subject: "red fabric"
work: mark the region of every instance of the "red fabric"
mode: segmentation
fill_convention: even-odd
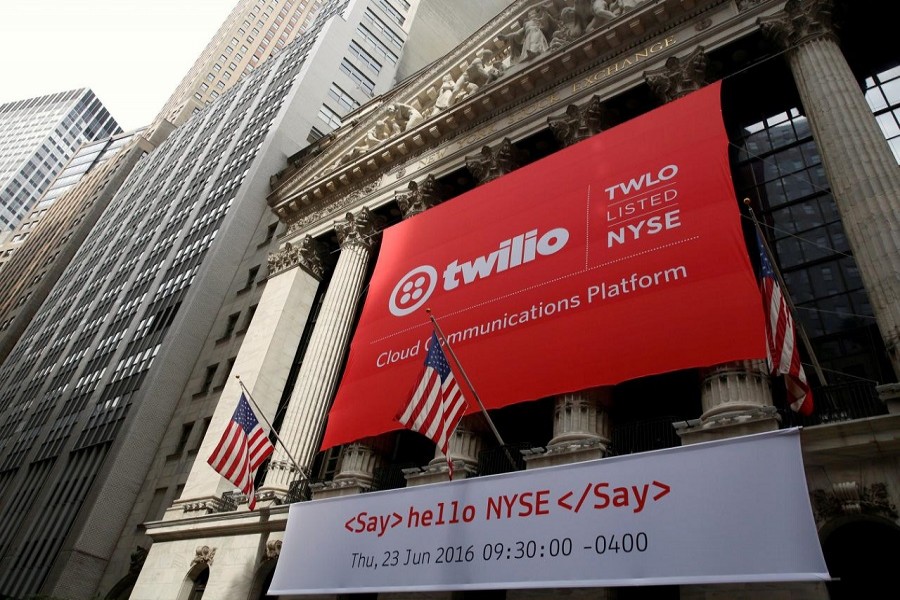
[[[419,375],[431,328],[425,309],[430,307],[487,409],[659,373],[765,356],[765,338],[757,284],[747,255],[727,157],[727,139],[721,117],[720,84],[715,84],[475,189],[386,230],[377,263],[343,377],[328,420],[323,449],[398,428],[394,417]]]

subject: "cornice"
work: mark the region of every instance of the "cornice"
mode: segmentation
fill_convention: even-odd
[[[508,48],[499,34],[515,26],[529,9],[543,3],[538,0],[522,0],[513,4],[489,24],[453,51],[385,98],[383,104],[344,132],[335,132],[335,139],[317,156],[295,171],[287,170],[268,199],[269,205],[282,221],[292,224],[300,220],[306,221],[327,200],[367,185],[370,180],[464,133],[484,120],[513,109],[546,90],[579,76],[610,56],[620,55],[715,6],[729,3],[724,0],[651,0],[567,45],[524,63],[509,66],[498,79],[485,83],[471,96],[443,110],[424,117],[410,130],[396,133],[349,160],[344,159],[386,115],[387,108],[396,103],[421,108],[423,98],[438,89],[444,74],[461,72],[485,49],[500,53],[508,63]]]

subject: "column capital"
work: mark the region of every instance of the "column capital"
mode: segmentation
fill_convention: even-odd
[[[783,49],[788,50],[813,39],[830,38],[836,40],[836,36],[832,22],[833,0],[788,0],[782,12],[772,16],[760,18],[759,23],[764,34],[775,42]]]
[[[410,181],[407,192],[395,192],[395,198],[401,210],[404,219],[408,219],[437,205],[442,201],[443,195],[440,185],[432,173],[420,182]]]
[[[525,157],[523,152],[513,145],[509,138],[505,138],[496,147],[484,146],[480,154],[466,157],[466,167],[476,178],[481,185],[519,168],[524,162]]]
[[[352,246],[358,246],[367,250],[372,248],[377,241],[379,232],[376,216],[365,207],[355,213],[348,212],[343,220],[338,220],[333,223],[342,249]]]
[[[277,274],[298,266],[302,266],[317,279],[321,280],[324,270],[322,257],[323,251],[322,245],[308,235],[295,245],[287,242],[282,248],[268,255],[268,277],[272,277]]]
[[[703,46],[699,46],[685,57],[672,56],[668,59],[663,67],[655,70],[649,70],[644,73],[645,80],[654,93],[665,102],[670,102],[697,90],[706,85],[706,70],[708,59]]]
[[[572,104],[568,106],[565,113],[561,116],[548,118],[548,124],[555,137],[565,146],[569,146],[586,139],[602,131],[606,115],[603,105],[598,96],[593,96],[589,101],[581,105]]]

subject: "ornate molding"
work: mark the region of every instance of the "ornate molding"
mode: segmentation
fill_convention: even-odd
[[[343,220],[335,220],[334,226],[341,249],[353,246],[358,246],[369,250],[378,242],[379,230],[376,216],[368,208],[364,207],[355,213],[347,212]]]
[[[524,153],[515,146],[509,138],[505,138],[494,148],[484,146],[480,154],[466,157],[466,167],[476,178],[480,184],[487,183],[520,167],[525,161]]]
[[[280,553],[282,546],[282,540],[278,539],[279,540],[271,540],[267,541],[266,546],[265,555],[262,560],[263,562],[272,560],[276,560],[280,557]]]
[[[378,177],[364,186],[360,186],[346,193],[340,195],[328,202],[298,212],[298,216],[291,223],[286,232],[288,237],[302,230],[307,226],[316,222],[325,220],[329,217],[333,217],[346,209],[355,205],[359,199],[371,193],[380,186],[382,177]]]
[[[217,548],[204,545],[205,546],[198,546],[195,550],[195,555],[190,565],[204,564],[212,566]]]
[[[138,545],[130,555],[129,574],[136,576],[141,571],[149,551],[145,547]]]
[[[811,497],[817,521],[822,522],[838,517],[850,515],[872,515],[884,517],[891,520],[895,520],[899,518],[896,507],[891,501],[885,483],[875,483],[870,486],[861,486],[855,481],[834,483],[830,491],[819,489],[812,491]]]
[[[406,192],[395,192],[395,199],[401,210],[404,219],[409,218],[437,205],[443,200],[443,194],[439,184],[433,174],[430,174],[419,184],[414,181],[410,181]]]
[[[270,206],[285,222],[293,222],[297,211],[322,201],[329,193],[362,180],[373,173],[384,172],[450,136],[466,130],[485,115],[522,102],[524,98],[554,82],[571,77],[578,72],[577,67],[607,52],[623,51],[664,24],[678,24],[687,15],[703,9],[693,0],[622,0],[606,3],[606,10],[615,17],[608,21],[592,12],[604,3],[600,0],[575,0],[570,7],[568,0],[521,0],[514,3],[473,36],[405,86],[386,96],[369,113],[336,132],[328,147],[304,164],[297,163],[283,173],[269,199]],[[500,36],[524,26],[530,11],[538,11],[547,29],[542,35],[548,39],[548,50],[526,61],[513,62],[512,42]],[[562,27],[575,28],[558,34],[552,53],[550,47],[555,33]],[[401,104],[417,111],[404,118]],[[568,41],[574,34],[580,27],[583,33],[573,41]],[[413,119],[418,125],[411,129],[408,119]],[[390,135],[379,129],[391,128]],[[700,4],[719,3],[708,0]]]
[[[708,60],[703,46],[697,48],[684,58],[674,56],[667,59],[665,66],[659,69],[645,71],[645,79],[652,90],[665,102],[669,102],[679,98],[702,87],[706,84],[706,69]]]
[[[782,49],[789,50],[814,39],[830,38],[836,40],[836,34],[832,23],[833,0],[787,0],[783,12],[769,17],[760,18],[759,23],[763,33],[778,44]]]
[[[737,0],[737,6],[739,11],[742,12],[750,9],[757,6],[765,0]]]
[[[548,117],[548,124],[555,137],[566,146],[569,146],[586,139],[602,131],[605,118],[605,112],[601,101],[597,96],[593,96],[590,101],[580,106],[572,104],[568,106],[564,115],[557,117]]]
[[[323,252],[322,245],[307,234],[296,246],[288,242],[281,249],[268,255],[268,277],[272,277],[280,273],[301,265],[320,281],[324,273],[324,266],[322,258]]]

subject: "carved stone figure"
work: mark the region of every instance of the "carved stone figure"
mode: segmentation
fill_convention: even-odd
[[[216,552],[217,548],[204,545],[205,546],[198,546],[195,550],[195,556],[192,561],[192,565],[201,563],[208,565],[212,565]]]
[[[492,63],[493,53],[488,49],[480,49],[466,70],[470,82],[480,87],[497,79],[502,75],[502,71],[497,65]]]
[[[615,11],[617,15],[627,13],[649,0],[611,0],[610,5],[611,9]]]
[[[609,22],[621,14],[622,8],[614,8],[615,0],[608,2],[605,0],[593,0],[591,7],[592,19],[588,27],[589,30],[594,30]]]
[[[543,7],[531,7],[527,12],[525,17],[517,29],[505,34],[501,34],[500,38],[509,42],[512,46],[512,55],[517,62],[524,62],[548,52],[549,46],[544,30],[551,30],[551,17]]]
[[[459,102],[476,91],[479,86],[471,81],[468,72],[463,72],[454,85],[450,103],[455,104]]]
[[[397,127],[399,132],[406,131],[413,128],[422,122],[424,118],[420,111],[410,105],[396,102],[387,107],[388,116],[392,118],[393,124]]]
[[[338,163],[344,164],[353,160],[356,158],[365,154],[370,150],[376,147],[393,135],[400,132],[399,128],[394,129],[385,119],[381,119],[366,133],[366,137],[350,150]]]
[[[264,561],[269,560],[275,560],[279,558],[282,547],[282,540],[269,540],[266,544],[266,548],[265,555],[262,560]]]
[[[440,91],[434,105],[434,108],[439,111],[444,110],[449,107],[452,99],[455,86],[455,82],[450,74],[445,74],[442,79]]]
[[[570,43],[582,35],[583,31],[582,27],[579,21],[577,11],[572,7],[566,7],[561,10],[559,25],[553,34],[549,44],[550,50],[555,50]]]

